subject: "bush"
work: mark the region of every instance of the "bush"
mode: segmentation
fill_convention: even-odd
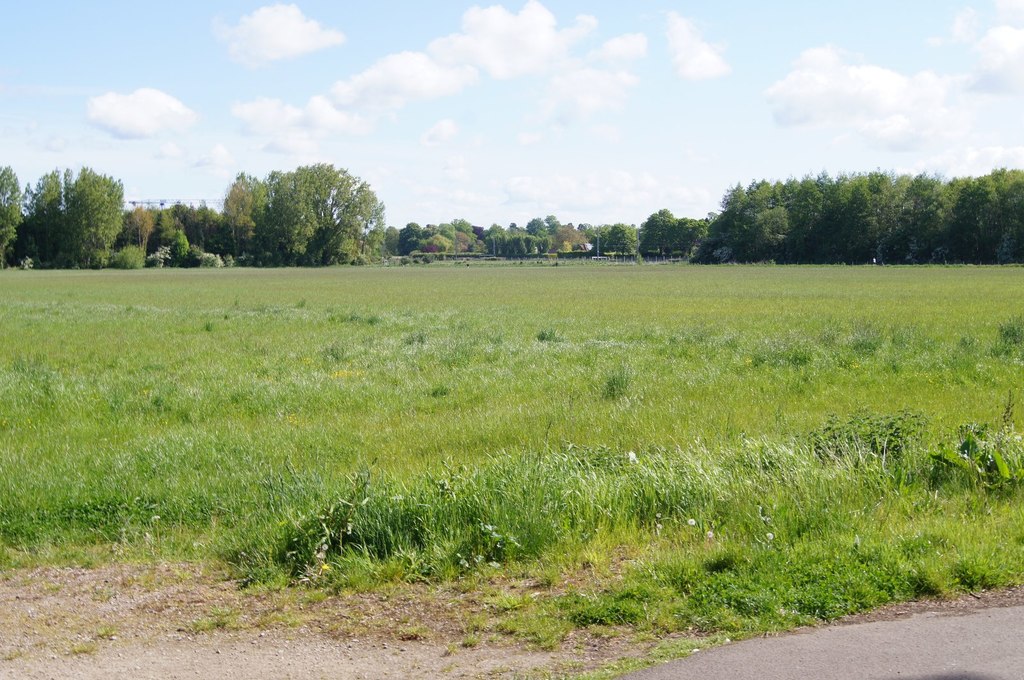
[[[169,246],[161,246],[153,253],[146,257],[145,262],[145,267],[162,268],[168,265],[172,259],[171,250]]]
[[[212,253],[200,252],[198,263],[198,266],[202,268],[222,268],[226,265],[220,256]]]
[[[146,257],[145,252],[141,247],[135,246],[127,246],[119,250],[114,252],[109,259],[108,266],[115,269],[140,269],[144,267],[146,263]]]

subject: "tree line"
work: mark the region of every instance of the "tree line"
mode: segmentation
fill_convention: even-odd
[[[384,207],[367,183],[332,165],[320,164],[258,178],[242,173],[227,188],[222,211],[203,206],[174,205],[160,210],[138,207],[125,211],[122,183],[85,167],[78,173],[53,171],[22,190],[11,167],[0,169],[0,263],[59,267],[219,266],[233,263],[260,266],[318,266],[366,263],[396,256],[429,259],[441,255],[511,258],[548,256],[587,257],[604,255],[678,258],[700,263],[753,262],[806,263],[1024,263],[1024,171],[1000,169],[982,177],[947,180],[927,175],[912,176],[881,172],[820,176],[771,182],[763,180],[730,188],[723,197],[720,211],[701,218],[676,217],[666,208],[651,215],[640,225],[563,224],[554,214],[519,225],[480,227],[460,218],[439,225],[411,223],[402,228],[385,227]]]

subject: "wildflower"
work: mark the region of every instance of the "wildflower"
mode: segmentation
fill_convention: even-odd
[[[633,464],[637,463],[637,456],[635,452],[631,451],[629,451],[627,455],[628,457],[629,463]]]
[[[707,538],[709,541],[714,539],[714,532],[709,530],[707,533]]]
[[[766,535],[766,537],[769,542],[773,541],[775,537],[773,533],[769,532]]]
[[[691,518],[692,519],[688,519],[687,524],[692,527],[696,527],[697,523],[695,519]]]

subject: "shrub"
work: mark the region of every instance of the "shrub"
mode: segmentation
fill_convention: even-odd
[[[153,253],[148,256],[145,261],[145,267],[161,268],[165,267],[171,262],[172,258],[171,250],[169,246],[161,246]]]
[[[115,252],[111,255],[108,265],[112,268],[119,269],[140,269],[144,267],[146,263],[146,257],[145,252],[141,247],[135,246],[127,246]]]
[[[212,253],[200,252],[198,263],[198,266],[202,268],[222,268],[226,265],[219,255]]]

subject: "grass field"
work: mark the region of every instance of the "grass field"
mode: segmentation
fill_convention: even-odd
[[[444,267],[98,272],[0,272],[0,566],[111,560],[224,560],[255,581],[309,580],[339,587],[374,587],[393,580],[479,578],[481,573],[517,574],[551,586],[551,598],[508,604],[507,630],[548,644],[571,626],[624,624],[656,629],[763,630],[845,613],[897,599],[1024,581],[1024,520],[1017,474],[1022,468],[1019,408],[1024,362],[1024,270],[1017,268],[926,268],[614,266]]]

